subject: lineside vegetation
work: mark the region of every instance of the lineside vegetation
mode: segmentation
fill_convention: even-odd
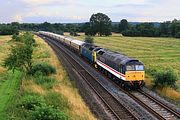
[[[5,88],[10,89],[8,95],[11,94],[5,99],[1,99],[0,115],[0,119],[5,120],[10,119],[29,120],[40,119],[57,120],[78,119],[88,119],[94,120],[95,118],[91,113],[84,103],[82,99],[78,93],[78,90],[73,86],[69,80],[67,75],[61,66],[58,60],[48,45],[39,38],[34,36],[30,33],[26,33],[18,35],[13,35],[13,39],[9,42],[12,43],[11,50],[10,49],[8,56],[5,57],[4,66],[8,68],[8,76],[6,79],[6,70],[3,68],[4,75],[0,75],[0,79],[8,81],[1,84],[4,86],[0,86],[0,91],[1,96],[7,93],[2,91],[4,90],[8,92]],[[27,46],[31,49],[29,50],[24,48],[27,48]],[[24,49],[18,49],[22,48]]]

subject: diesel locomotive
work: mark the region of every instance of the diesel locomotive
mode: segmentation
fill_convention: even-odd
[[[37,32],[41,35],[48,37],[60,42],[68,48],[72,49],[76,53],[84,58],[97,69],[104,74],[109,78],[115,81],[120,85],[125,88],[128,89],[140,88],[144,86],[145,72],[143,63],[137,59],[131,58],[121,53],[112,51],[95,45],[81,41],[77,40],[67,37],[49,32],[41,31]]]

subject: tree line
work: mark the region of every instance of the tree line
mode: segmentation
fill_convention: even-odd
[[[175,20],[172,21],[168,21],[160,23],[160,25],[159,26],[155,26],[153,23],[147,23],[149,22],[143,23],[142,23],[135,25],[131,25],[126,21],[128,20],[124,19],[120,21],[119,26],[119,32],[123,34],[121,35],[128,36],[133,36],[131,37],[135,36],[150,37],[173,37],[180,38],[180,20],[173,19]]]
[[[180,38],[180,20],[175,19],[171,21],[167,21],[160,23],[160,25],[155,27],[154,23],[150,22],[138,23],[140,24],[133,25],[125,19],[122,19],[119,23],[113,24],[112,23],[111,19],[106,15],[102,13],[96,13],[98,14],[93,14],[90,18],[89,22],[81,23],[70,23],[66,24],[56,23],[50,23],[46,22],[42,23],[22,23],[14,22],[7,24],[0,24],[0,34],[3,35],[17,34],[19,30],[32,31],[40,31],[40,30],[53,32],[59,34],[63,34],[63,32],[70,32],[71,35],[76,36],[78,32],[85,32],[86,35],[90,35],[93,36],[97,34],[97,35],[102,36],[107,36],[111,35],[111,32],[121,33],[124,36],[130,36],[155,37],[175,37]]]

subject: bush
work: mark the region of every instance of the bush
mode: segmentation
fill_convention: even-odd
[[[38,64],[34,65],[29,73],[33,75],[37,74],[36,73],[36,72],[40,72],[44,75],[48,75],[54,73],[56,73],[56,69],[52,66],[46,63],[36,63]]]
[[[70,31],[70,35],[73,36],[79,36],[76,32]]]
[[[152,76],[154,76],[156,74],[157,70],[158,69],[152,68],[148,68],[147,70],[146,68],[146,73]]]
[[[59,110],[54,108],[51,106],[44,104],[41,106],[37,106],[34,111],[32,111],[31,115],[30,120],[68,120],[68,116],[63,112],[59,111]]]
[[[34,107],[41,106],[41,104],[45,102],[44,99],[36,95],[26,95],[28,96],[24,96],[21,101],[22,101],[20,106],[23,108],[27,109],[28,110],[33,110],[36,108]]]
[[[171,87],[175,87],[176,82],[177,80],[177,76],[173,70],[169,69],[165,70],[161,70],[156,72],[154,76],[154,83],[155,87],[158,86],[163,87],[167,86]]]
[[[45,97],[46,103],[48,103],[48,105],[51,105],[55,108],[59,108],[59,109],[64,111],[69,108],[69,104],[68,99],[64,96],[60,94],[52,92],[49,92]]]
[[[42,85],[47,89],[51,89],[53,86],[55,82],[55,79],[51,77],[43,76],[44,75],[40,72],[36,72],[35,79],[36,77],[35,81],[37,84]]]
[[[86,35],[84,42],[89,43],[94,43],[94,38],[88,35],[87,37]]]

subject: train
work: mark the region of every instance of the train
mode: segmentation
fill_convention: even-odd
[[[93,65],[93,67],[105,75],[112,80],[116,82],[121,86],[126,89],[141,89],[145,84],[144,80],[145,78],[145,68],[143,63],[137,59],[131,58],[121,53],[114,51],[92,44],[81,41],[68,37],[50,32],[43,31],[39,31],[38,34],[43,36],[48,37],[61,43],[65,46],[73,51],[77,54],[84,58],[84,59],[88,61],[89,64]]]

